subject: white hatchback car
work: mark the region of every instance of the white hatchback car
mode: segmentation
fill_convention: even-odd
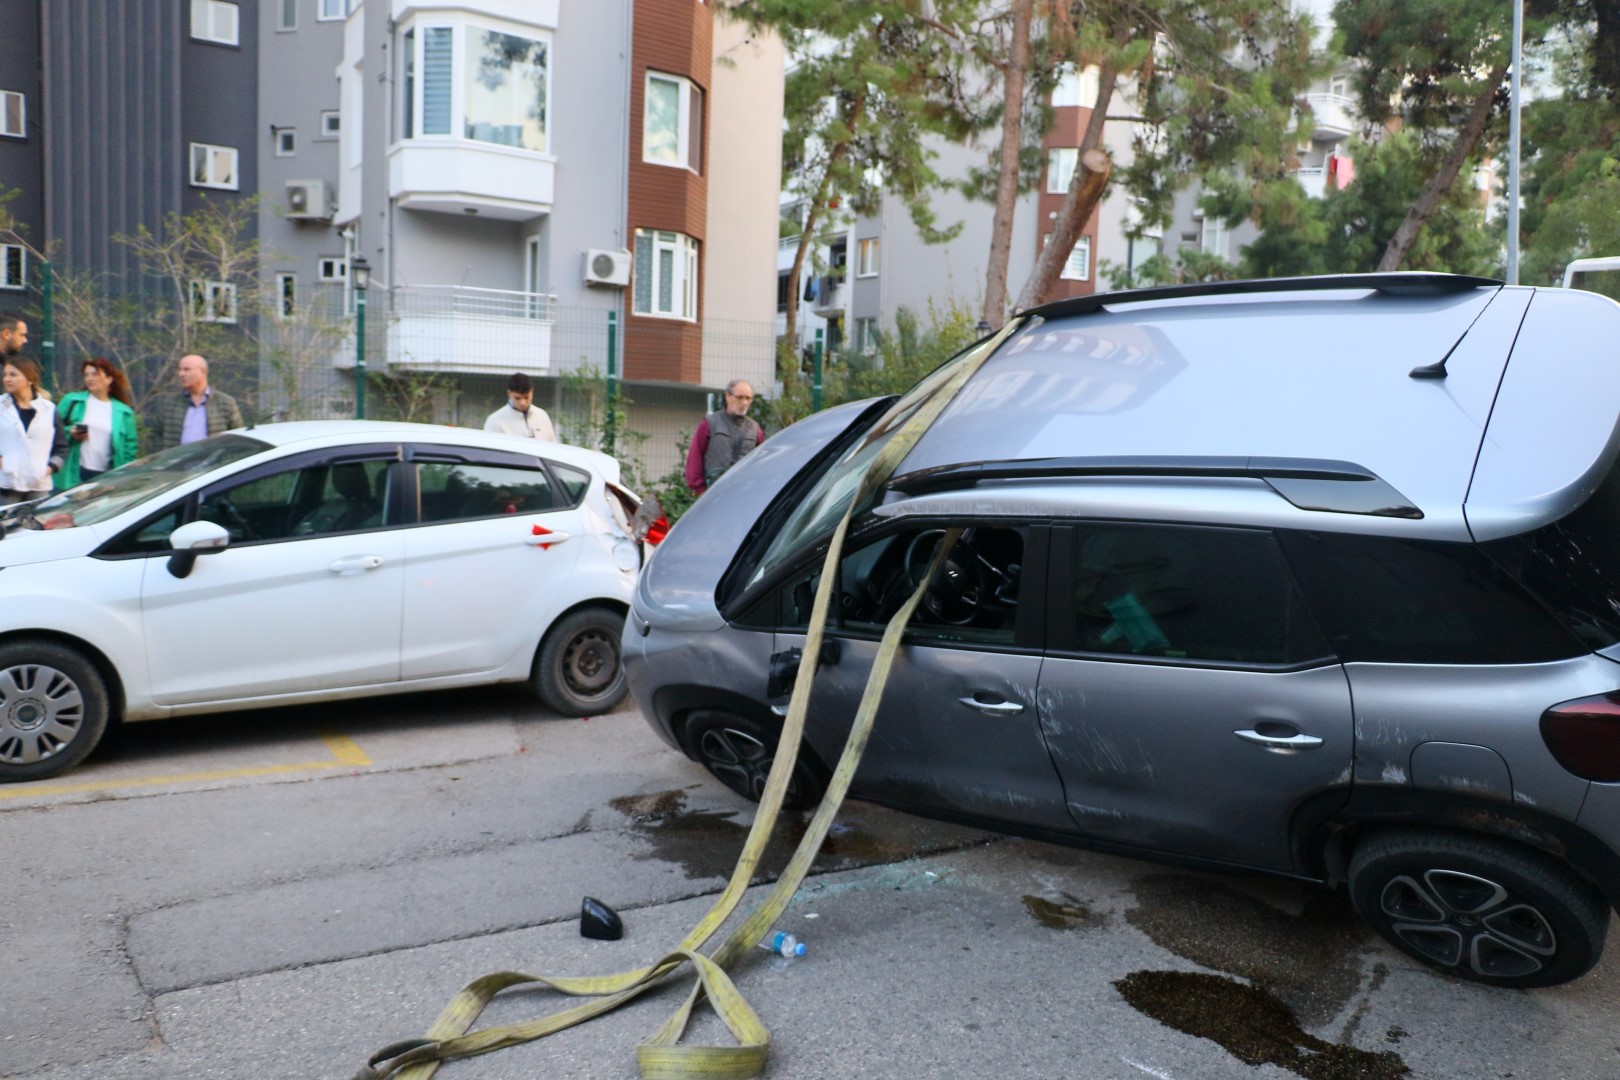
[[[625,693],[618,642],[645,544],[637,497],[620,487],[618,462],[596,451],[441,426],[354,421],[275,424],[232,432],[151,455],[79,487],[0,514],[0,782],[48,778],[77,764],[92,750],[111,722],[489,683],[531,681],[546,706],[564,715],[591,715],[613,708]]]

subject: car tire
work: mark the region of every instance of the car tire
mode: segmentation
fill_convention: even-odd
[[[1531,849],[1489,838],[1444,832],[1411,830],[1376,834],[1356,848],[1348,870],[1351,899],[1362,916],[1393,946],[1429,966],[1456,977],[1507,988],[1546,987],[1574,980],[1591,969],[1601,957],[1608,921],[1608,905],[1598,893],[1555,860]]]
[[[699,710],[690,714],[685,725],[685,740],[695,759],[716,778],[736,793],[753,802],[760,802],[775,756],[781,730],[728,712],[713,710]],[[783,803],[784,809],[797,811],[813,809],[819,804],[826,788],[826,776],[807,748],[801,746]]]
[[[0,782],[22,782],[56,776],[81,762],[101,740],[109,721],[109,697],[104,679],[93,664],[71,647],[47,640],[23,639],[0,645]]]
[[[622,701],[627,691],[620,646],[625,618],[622,613],[597,606],[578,610],[557,622],[545,636],[537,655],[533,679],[535,690],[545,707],[566,716],[596,716],[610,711]]]

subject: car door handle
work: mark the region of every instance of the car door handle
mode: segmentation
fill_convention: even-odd
[[[958,698],[960,703],[987,715],[996,716],[1010,716],[1024,712],[1025,705],[1019,703],[1003,700],[993,702],[981,700],[976,696],[971,695]]]
[[[1252,729],[1234,730],[1235,735],[1241,739],[1263,746],[1274,751],[1289,752],[1321,746],[1324,741],[1319,737],[1297,732],[1290,735],[1268,734]]]
[[[341,575],[355,575],[373,570],[381,566],[384,561],[382,557],[375,555],[356,555],[338,559],[330,564],[329,568],[331,572]]]
[[[570,539],[570,534],[565,532],[549,530],[543,526],[534,525],[531,534],[524,538],[525,543],[531,546],[539,546],[544,549],[554,544],[560,544]]]

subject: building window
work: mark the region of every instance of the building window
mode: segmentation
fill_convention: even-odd
[[[329,21],[343,19],[347,14],[347,0],[318,0],[319,4],[318,19],[322,21]]]
[[[471,25],[412,27],[401,36],[401,129],[403,138],[450,136],[538,152],[548,151],[550,40],[520,36]]]
[[[0,135],[21,138],[26,137],[26,100],[23,93],[14,91],[0,91]]]
[[[685,235],[673,232],[638,229],[635,237],[633,310],[635,314],[695,321],[697,317],[698,254],[696,241]]]
[[[279,320],[290,320],[295,316],[297,305],[297,291],[296,274],[289,272],[277,272],[274,277],[274,289],[272,299],[273,311]]]
[[[27,280],[27,249],[21,245],[13,244],[0,244],[0,288],[9,289],[25,289]]]
[[[233,148],[191,142],[191,182],[192,186],[233,190],[238,190],[238,151]]]
[[[876,277],[879,272],[879,257],[880,249],[878,237],[858,240],[857,277]]]
[[[291,31],[297,29],[298,21],[298,0],[279,0],[279,12],[278,31]]]
[[[217,323],[235,323],[237,319],[237,290],[235,284],[213,281],[191,281],[191,298],[193,315],[198,321]]]
[[[1046,191],[1051,194],[1064,194],[1068,191],[1078,161],[1078,148],[1059,148],[1048,151],[1048,171]]]
[[[193,39],[234,46],[239,44],[239,12],[237,4],[226,0],[191,0],[191,35]]]
[[[321,257],[317,264],[317,281],[324,283],[346,283],[348,279],[348,260],[343,257]]]
[[[1200,242],[1200,253],[1216,256],[1225,259],[1228,253],[1228,240],[1227,229],[1224,223],[1218,219],[1206,217],[1202,224],[1202,232]]]
[[[685,167],[701,175],[703,91],[686,78],[650,72],[647,77],[644,113],[643,158],[649,163]]]
[[[1091,240],[1089,236],[1082,235],[1076,242],[1061,272],[1061,278],[1069,280],[1089,281],[1090,274]]]
[[[864,354],[871,354],[876,352],[878,348],[878,319],[874,317],[862,317],[854,319],[854,346],[857,352]]]
[[[296,156],[296,130],[292,128],[274,128],[275,153],[276,157],[285,157]]]
[[[1065,65],[1053,92],[1052,103],[1055,107],[1075,107],[1094,108],[1099,95],[1100,79],[1100,69],[1095,65],[1089,65],[1078,71],[1071,65]]]
[[[320,113],[320,130],[322,138],[337,138],[341,131],[341,112],[337,110],[325,110]]]

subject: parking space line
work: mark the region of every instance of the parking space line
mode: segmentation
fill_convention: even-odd
[[[372,765],[371,759],[351,738],[333,733],[327,733],[319,736],[333,755],[331,759],[297,763],[192,772],[117,780],[89,781],[80,783],[7,785],[0,788],[0,800],[19,797],[109,791],[129,788],[249,778]]]

